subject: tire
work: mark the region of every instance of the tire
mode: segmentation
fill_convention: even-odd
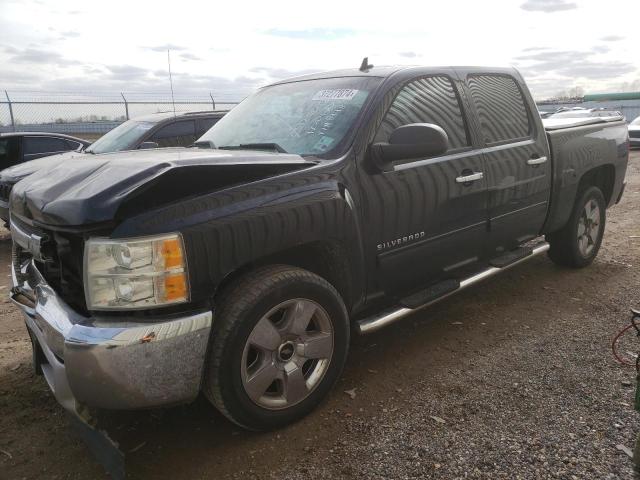
[[[580,193],[567,224],[559,231],[546,235],[546,239],[550,244],[549,256],[555,264],[575,268],[582,268],[591,264],[597,255],[600,248],[604,233],[606,217],[606,205],[604,197],[600,189],[596,187],[588,187]]]
[[[213,329],[203,389],[206,396],[220,412],[235,423],[249,430],[264,431],[279,428],[298,420],[312,411],[328,393],[340,376],[348,353],[350,327],[347,311],[340,295],[326,280],[308,271],[288,266],[278,265],[260,268],[245,275],[228,287],[220,296],[214,317]]]

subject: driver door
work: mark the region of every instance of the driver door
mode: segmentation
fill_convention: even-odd
[[[364,215],[367,228],[368,250],[376,256],[376,277],[379,285],[387,295],[402,294],[445,278],[454,277],[457,271],[474,264],[480,260],[487,235],[487,191],[484,176],[484,161],[480,149],[473,146],[465,115],[465,110],[454,78],[446,74],[415,78],[401,86],[384,116],[376,134],[374,142],[386,142],[394,128],[413,123],[432,123],[444,129],[449,139],[449,150],[441,156],[419,159],[398,165],[390,172],[373,171],[364,177],[367,184],[364,189]],[[471,175],[475,180],[463,180]]]

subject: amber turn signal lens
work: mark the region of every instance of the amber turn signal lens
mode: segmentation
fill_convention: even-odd
[[[171,238],[163,241],[161,249],[161,254],[164,259],[164,265],[165,269],[179,268],[184,266],[184,262],[181,243],[178,238]]]
[[[165,301],[172,301],[185,300],[187,297],[187,288],[186,273],[178,273],[165,276],[164,279]]]

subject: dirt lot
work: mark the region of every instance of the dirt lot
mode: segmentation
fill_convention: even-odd
[[[640,152],[634,152],[627,178],[629,183],[622,203],[609,211],[607,231],[599,257],[589,269],[574,271],[556,267],[545,257],[539,257],[389,328],[355,342],[343,378],[328,399],[313,415],[290,427],[270,434],[246,433],[232,425],[200,399],[188,406],[164,410],[117,414],[108,418],[109,430],[127,452],[129,476],[136,479],[267,478],[511,478],[624,479],[633,477],[631,460],[617,445],[633,448],[635,436],[640,432],[640,416],[632,409],[634,370],[614,363],[608,346],[615,332],[629,320],[628,307],[640,305],[640,239],[631,237],[640,235]],[[7,300],[0,301],[0,479],[80,479],[107,478],[72,431],[62,408],[55,402],[42,377],[32,374],[30,346],[21,315]],[[9,242],[0,242],[0,293],[9,287]],[[622,345],[622,351],[639,351],[640,341],[631,338]]]

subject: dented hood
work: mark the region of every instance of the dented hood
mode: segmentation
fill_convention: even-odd
[[[84,152],[73,151],[40,158],[21,163],[3,170],[0,173],[0,181],[7,182],[13,184],[41,169],[49,168],[74,158],[87,156]]]
[[[119,211],[125,205],[129,214],[192,196],[211,192],[230,186],[249,182],[308,167],[316,164],[297,155],[244,150],[234,151],[188,148],[170,148],[118,152],[100,155],[84,155],[80,158],[72,158],[41,169],[19,182],[13,188],[10,199],[10,212],[51,226],[79,226],[116,220]]]

